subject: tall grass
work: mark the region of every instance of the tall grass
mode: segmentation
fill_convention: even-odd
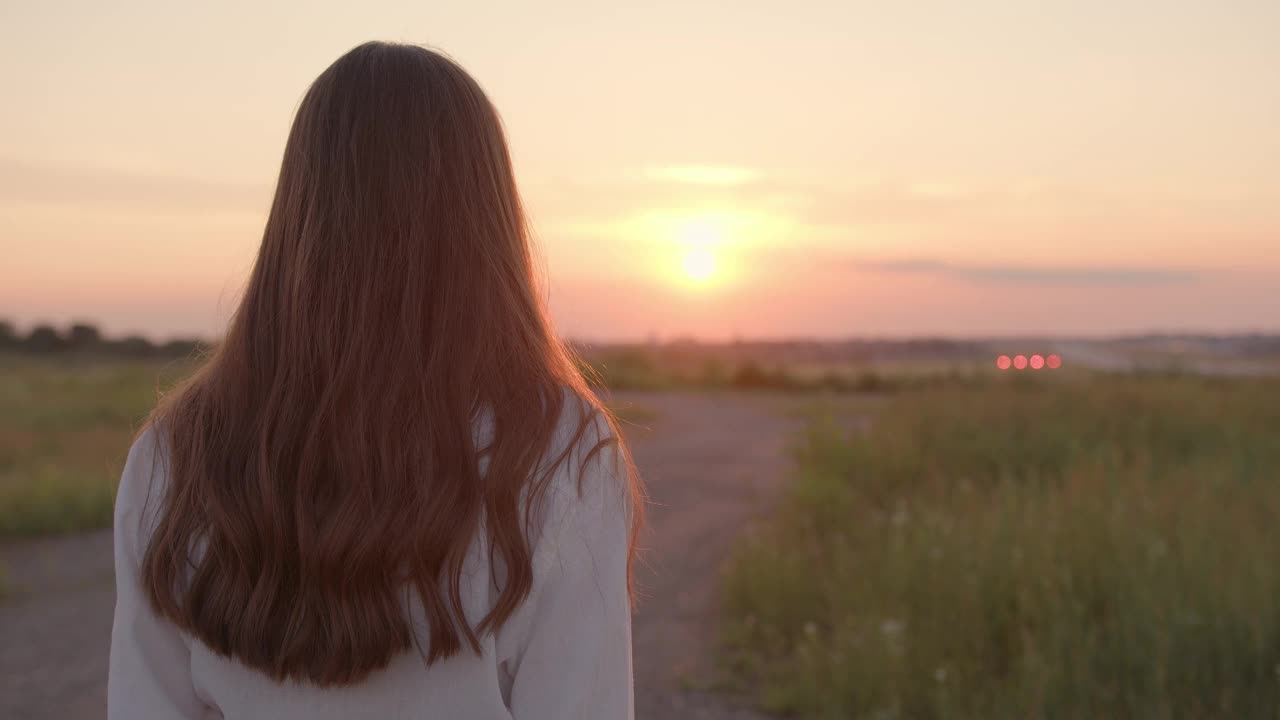
[[[726,577],[725,661],[736,677],[756,688],[765,707],[811,718],[1276,718],[1280,706],[1280,382],[1165,377],[1057,377],[1065,382],[1009,382],[982,390],[960,387],[898,396],[874,419],[868,432],[850,437],[830,423],[816,422],[798,449],[798,477],[777,521],[741,547]]]
[[[0,355],[0,537],[26,535],[102,527],[110,525],[115,485],[134,433],[155,402],[158,390],[168,386],[190,368],[190,363],[95,360],[38,360]]]

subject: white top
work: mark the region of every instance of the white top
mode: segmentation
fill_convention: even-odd
[[[280,683],[229,658],[222,657],[154,613],[139,583],[140,564],[162,495],[163,473],[153,473],[155,437],[149,429],[133,444],[123,473],[115,507],[115,562],[117,598],[111,644],[108,695],[108,720],[169,720],[181,718],[272,719],[430,719],[607,720],[633,717],[630,607],[626,581],[629,527],[627,497],[617,471],[616,454],[608,447],[586,466],[580,496],[577,479],[583,455],[594,443],[593,433],[571,453],[548,488],[542,526],[533,532],[534,583],[529,597],[500,630],[482,638],[480,656],[467,651],[428,666],[416,651],[406,652],[356,686],[323,689],[298,683]],[[474,623],[490,609],[498,594],[491,580],[487,542],[482,533],[470,550],[461,588],[470,621]],[[557,442],[563,448],[572,423],[562,421]],[[425,638],[424,617],[417,615],[420,637]]]

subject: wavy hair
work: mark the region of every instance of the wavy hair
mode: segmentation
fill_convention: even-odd
[[[499,628],[526,599],[534,582],[529,524],[554,472],[582,442],[594,452],[615,444],[632,501],[632,557],[641,508],[639,485],[614,419],[588,388],[569,349],[553,333],[537,287],[526,224],[499,115],[477,83],[451,59],[418,46],[370,43],[352,49],[319,75],[296,111],[256,263],[225,338],[198,372],[161,402],[148,423],[159,434],[167,456],[168,486],[142,565],[143,585],[156,610],[214,650],[274,677],[330,686],[355,683],[413,646],[431,663],[480,646],[480,637]],[[481,532],[486,532],[500,590],[491,611],[473,626],[464,617],[460,578],[468,550]],[[406,587],[420,596],[430,633],[424,648],[403,603]],[[555,438],[566,417],[575,429],[566,448]],[[487,430],[482,448],[476,428],[482,417]]]

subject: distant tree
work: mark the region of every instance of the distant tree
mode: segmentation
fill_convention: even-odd
[[[23,342],[23,348],[30,352],[41,353],[57,352],[66,348],[66,339],[60,335],[55,327],[48,325],[37,325],[31,331]]]
[[[712,357],[704,361],[698,379],[699,384],[709,387],[719,387],[728,383],[729,379],[729,371],[725,364],[717,358]]]
[[[167,357],[179,357],[186,358],[194,356],[201,352],[202,346],[200,341],[192,339],[174,339],[165,343],[158,348],[159,353]]]
[[[157,349],[152,342],[146,338],[141,336],[129,336],[111,343],[111,349],[119,354],[132,357],[145,357],[153,355]]]
[[[100,332],[97,327],[89,324],[81,323],[71,325],[68,335],[69,346],[73,349],[82,351],[96,348],[101,345],[102,337]]]
[[[592,365],[600,382],[605,386],[614,389],[648,389],[662,386],[666,380],[661,374],[651,353],[641,348],[625,348],[604,353],[593,359]]]
[[[822,389],[834,391],[841,391],[848,390],[851,384],[845,375],[835,370],[829,370],[820,376],[815,382],[815,386]]]
[[[853,384],[853,389],[857,392],[872,393],[883,392],[887,392],[895,389],[895,383],[884,375],[874,370],[863,370],[856,378]]]
[[[8,320],[0,320],[0,350],[11,349],[17,347],[19,342],[14,326]]]
[[[757,364],[753,362],[746,362],[738,367],[731,380],[733,386],[741,388],[759,388],[776,387],[779,379],[777,373],[771,373],[763,369]]]

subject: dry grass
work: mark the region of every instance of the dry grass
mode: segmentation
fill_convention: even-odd
[[[732,673],[770,709],[808,717],[943,718],[1275,718],[1280,702],[1280,538],[1274,527],[1280,508],[1280,382],[1181,377],[1060,377],[1045,383],[1012,379],[984,390],[957,388],[901,395],[879,413],[868,432],[851,435],[819,421],[798,448],[799,476],[777,521],[742,547],[726,580],[726,661]]]

